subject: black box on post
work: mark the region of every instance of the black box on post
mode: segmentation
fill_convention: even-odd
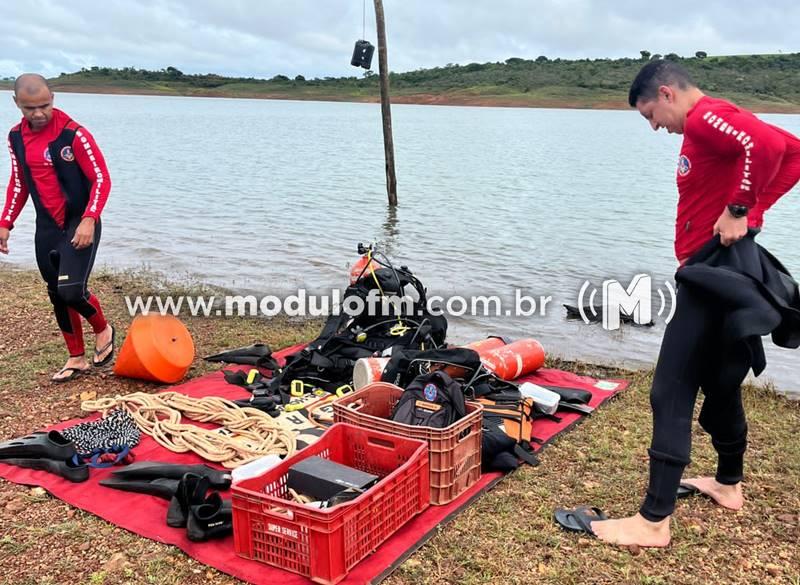
[[[375,47],[372,44],[364,40],[358,40],[355,44],[353,55],[351,61],[351,65],[358,67],[362,67],[365,69],[370,69]]]

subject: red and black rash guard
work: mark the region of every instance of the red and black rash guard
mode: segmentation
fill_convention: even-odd
[[[53,115],[49,123],[42,130],[34,132],[24,118],[19,126],[24,144],[26,161],[43,207],[53,219],[58,226],[63,228],[66,215],[66,198],[61,188],[51,157],[49,147],[50,143],[56,140],[70,120],[69,116],[57,109],[53,109]],[[82,216],[98,220],[111,190],[111,182],[105,160],[92,135],[84,127],[77,127],[70,152],[64,152],[63,156],[73,156],[90,185],[89,199]],[[12,171],[7,190],[5,205],[0,220],[0,228],[12,228],[28,198],[29,191],[24,174],[9,142],[9,150],[11,155]]]
[[[800,139],[785,131],[759,119],[750,112],[724,100],[703,96],[688,113],[684,127],[684,138],[678,162],[677,181],[679,196],[676,224],[675,253],[681,265],[712,238],[714,225],[729,204],[742,205],[749,207],[748,223],[750,227],[762,227],[764,213],[800,180]]]

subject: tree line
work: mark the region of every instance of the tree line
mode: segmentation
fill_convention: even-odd
[[[644,62],[662,58],[674,60],[684,65],[702,88],[715,92],[730,92],[752,94],[765,99],[780,99],[800,102],[800,53],[767,55],[709,56],[705,51],[697,51],[693,57],[682,57],[674,53],[663,55],[642,50],[639,58],[603,59],[564,59],[542,56],[532,59],[513,57],[500,62],[449,64],[439,67],[390,74],[391,88],[399,93],[435,93],[471,89],[476,89],[499,94],[524,93],[544,88],[580,88],[614,93],[627,91],[631,81]],[[276,75],[268,79],[249,77],[229,77],[216,74],[186,74],[174,66],[154,71],[129,67],[121,68],[97,67],[85,68],[73,73],[62,73],[55,81],[65,84],[99,82],[104,84],[142,82],[166,83],[170,86],[205,89],[223,88],[229,86],[290,90],[299,87],[319,87],[331,90],[342,89],[370,93],[377,90],[377,75],[370,70],[358,76],[313,78],[308,79],[302,75]]]

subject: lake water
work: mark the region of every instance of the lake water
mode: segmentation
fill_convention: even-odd
[[[674,176],[680,137],[654,133],[636,112],[488,108],[394,105],[393,114],[399,205],[395,212],[387,209],[379,105],[367,104],[72,94],[58,94],[56,103],[93,132],[108,160],[114,190],[106,210],[98,264],[114,267],[148,267],[179,279],[189,275],[202,281],[256,294],[283,293],[305,287],[321,290],[345,286],[348,266],[356,259],[356,242],[378,241],[396,262],[414,269],[433,295],[511,295],[520,287],[528,294],[553,296],[546,317],[451,317],[450,340],[467,341],[489,334],[537,337],[551,354],[628,366],[652,365],[657,355],[664,325],[647,329],[626,327],[612,334],[597,326],[566,320],[561,303],[577,304],[578,292],[586,279],[595,284],[613,278],[627,284],[636,273],[652,274],[654,285],[671,279],[677,266],[672,251],[674,211],[677,195]],[[760,240],[796,273],[800,273],[800,255],[795,226],[800,210],[800,188],[786,196],[771,212]],[[772,379],[782,391],[800,393],[800,354],[768,346],[769,367],[761,379]],[[33,207],[28,204],[11,239],[12,255],[1,260],[33,265]],[[1,92],[0,126],[7,129],[20,119],[8,92]],[[800,135],[800,115],[764,115],[766,119]]]

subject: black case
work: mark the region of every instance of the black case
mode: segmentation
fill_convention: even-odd
[[[320,501],[327,500],[345,489],[351,488],[366,490],[377,482],[380,477],[314,455],[297,463],[288,469],[287,487],[293,489],[299,493]]]

